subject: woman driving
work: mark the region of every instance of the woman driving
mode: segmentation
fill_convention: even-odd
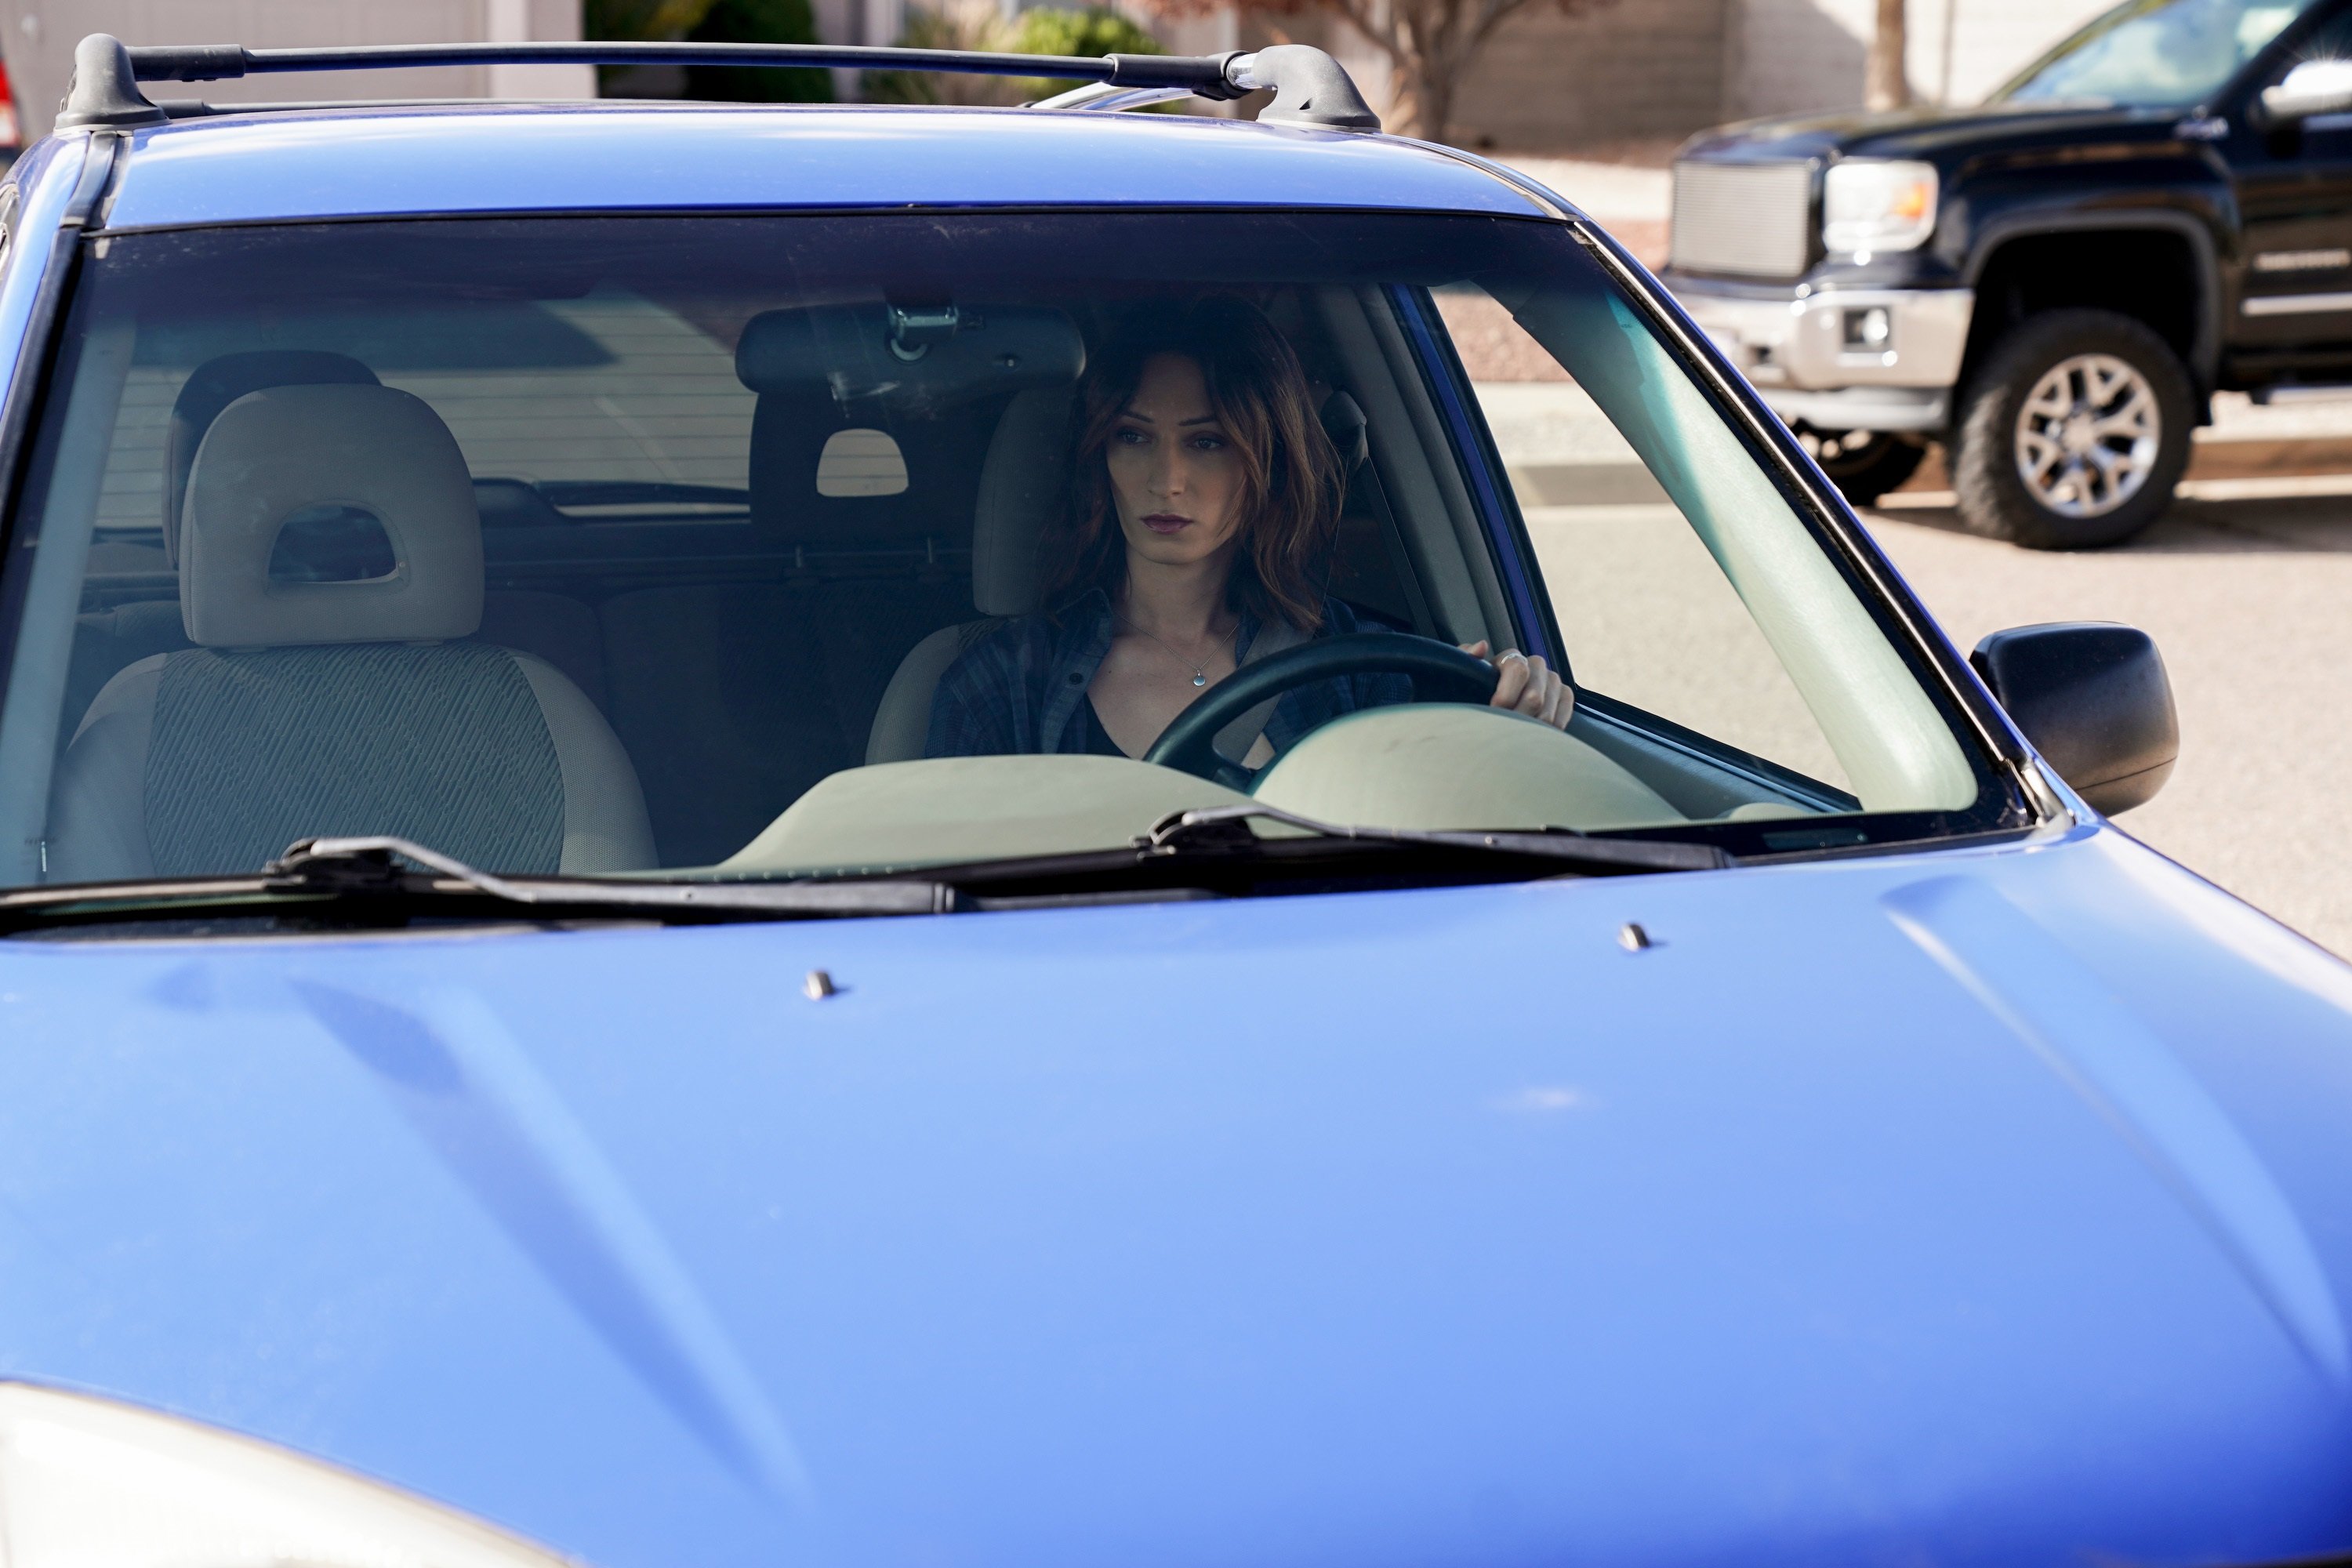
[[[970,647],[942,677],[933,703],[926,755],[1078,752],[1139,758],[1187,706],[1244,663],[1313,638],[1380,629],[1321,590],[1346,489],[1341,458],[1316,416],[1307,379],[1292,347],[1258,310],[1238,298],[1213,297],[1169,312],[1122,335],[1090,364],[1080,384],[1075,478],[1045,611],[1013,619]],[[1413,700],[1410,678],[1375,673],[1332,679],[1293,689],[1273,704],[1255,736],[1220,749],[1245,769],[1255,771],[1320,724],[1360,708]],[[1505,650],[1492,704],[1565,727],[1574,693],[1543,659]],[[1484,641],[1464,650],[1485,658]]]

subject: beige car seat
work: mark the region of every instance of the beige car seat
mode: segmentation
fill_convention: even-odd
[[[1072,391],[1067,385],[1023,390],[1010,401],[989,444],[975,502],[972,541],[972,600],[982,618],[933,631],[904,657],[885,691],[868,734],[867,764],[917,759],[922,757],[937,685],[962,652],[1004,619],[1035,610],[1045,587],[1043,551],[1068,472],[1068,432]]]
[[[922,758],[935,692],[941,677],[962,653],[1003,620],[1038,609],[1046,583],[1045,548],[1071,463],[1068,427],[1073,392],[1069,387],[1040,387],[1023,392],[1011,401],[990,443],[976,500],[972,542],[972,599],[982,618],[936,630],[906,654],[887,689],[868,735],[867,764]],[[1365,418],[1352,396],[1339,391],[1323,399],[1321,419],[1348,472],[1352,473],[1365,463]],[[1219,750],[1236,759],[1247,750],[1272,708],[1270,701],[1239,719],[1220,738]],[[1259,638],[1245,664],[1292,647],[1298,638],[1285,626]]]
[[[467,463],[445,424],[421,399],[381,385],[317,384],[257,390],[233,401],[206,429],[192,463],[179,543],[180,612],[194,648],[152,656],[124,668],[100,689],[62,757],[52,802],[49,877],[61,881],[254,870],[306,836],[391,833],[488,868],[513,872],[597,872],[651,867],[655,857],[639,784],[627,755],[592,702],[545,660],[468,638],[480,625],[485,581],[480,525]],[[356,538],[384,567],[358,580],[315,580],[289,542]]]

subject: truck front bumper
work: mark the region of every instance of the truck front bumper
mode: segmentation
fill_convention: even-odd
[[[1793,290],[1778,294],[1714,289],[1702,281],[1668,277],[1667,283],[1685,308],[1782,418],[1827,430],[1935,431],[1946,426],[1973,313],[1973,291],[1966,289]]]

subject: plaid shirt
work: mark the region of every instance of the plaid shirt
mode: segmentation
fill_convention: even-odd
[[[1084,710],[1089,687],[1115,637],[1114,615],[1108,595],[1097,587],[1055,611],[1012,618],[979,634],[943,675],[936,690],[925,752],[926,756],[1084,752],[1087,748]],[[1294,689],[1279,699],[1263,731],[1277,754],[1331,719],[1362,708],[1412,701],[1413,689],[1409,676],[1378,673],[1326,679]],[[1339,601],[1326,598],[1319,637],[1396,629],[1365,618]],[[1242,611],[1235,640],[1236,663],[1245,661],[1259,627],[1254,616]]]

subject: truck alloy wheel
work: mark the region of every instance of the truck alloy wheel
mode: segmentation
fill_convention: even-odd
[[[2070,518],[2095,518],[2126,504],[2143,487],[2158,456],[2161,422],[2154,391],[2144,375],[2127,361],[2108,354],[2082,354],[2064,359],[2039,380],[2018,411],[2014,438],[2015,461],[2027,489],[2042,506]]]
[[[2188,459],[2193,405],[2188,374],[2170,347],[2144,323],[2115,312],[2071,309],[2031,317],[2000,340],[1971,382],[1960,408],[1954,468],[1958,510],[1971,531],[2039,549],[2086,548],[2116,543],[2137,533],[2168,507]]]

